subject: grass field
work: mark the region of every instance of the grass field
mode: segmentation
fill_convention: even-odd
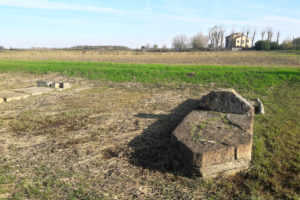
[[[279,62],[270,60],[266,54],[273,56],[273,53],[263,53],[268,61],[265,67],[250,61],[235,65],[250,65],[248,66],[215,66],[205,62],[205,66],[195,65],[147,64],[79,62],[74,59],[62,59],[59,55],[56,61],[45,61],[46,57],[41,57],[42,51],[35,59],[30,58],[26,61],[19,60],[24,54],[16,54],[13,58],[0,55],[0,91],[9,88],[24,87],[35,84],[38,79],[63,80],[71,82],[74,87],[69,90],[30,98],[12,103],[0,104],[1,118],[0,139],[3,144],[0,148],[0,198],[26,199],[300,199],[300,193],[300,123],[300,80],[299,57],[296,53],[280,53],[276,56],[283,59]],[[255,115],[253,156],[250,169],[231,177],[206,182],[199,177],[191,177],[189,171],[178,161],[170,143],[170,133],[187,113],[196,106],[201,96],[218,87],[232,87],[248,99],[259,97],[265,105],[266,115]],[[186,75],[192,72],[196,73],[193,78]],[[223,65],[231,65],[229,61]]]
[[[78,61],[101,62],[126,63],[153,64],[178,64],[182,65],[184,64],[205,65],[250,66],[281,66],[290,67],[288,66],[300,67],[300,51],[268,51],[264,52],[250,51],[244,51],[238,52],[226,51],[214,52],[216,51],[207,52],[209,51],[197,52],[147,52],[125,51],[97,51],[61,50],[39,51],[35,50],[20,51],[10,50],[8,51],[0,51],[0,60],[30,60],[28,61],[37,60],[35,61],[42,60]]]

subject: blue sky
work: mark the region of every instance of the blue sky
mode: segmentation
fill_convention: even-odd
[[[205,1],[201,0],[129,0],[125,1],[119,0],[17,0],[0,0],[0,46],[24,48],[37,47],[68,47],[78,45],[123,45],[135,48],[146,44],[171,45],[172,38],[179,34],[184,34],[190,37],[199,32],[207,33],[208,28],[217,25],[223,25],[227,30],[225,34],[229,34],[233,25],[236,27],[236,31],[249,27],[258,29],[257,38],[261,36],[259,31],[269,26],[273,28],[274,32],[281,31],[280,40],[300,36],[300,0],[266,0],[262,1],[254,0],[230,0],[226,1],[216,0]]]

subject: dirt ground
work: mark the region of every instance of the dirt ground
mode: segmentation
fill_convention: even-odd
[[[209,196],[209,191],[201,186],[202,180],[194,181],[188,177],[190,172],[180,163],[172,148],[170,134],[173,129],[189,111],[195,107],[202,95],[207,93],[209,89],[199,85],[171,85],[167,86],[132,83],[95,82],[77,78],[64,77],[56,74],[39,76],[27,74],[0,74],[0,90],[21,88],[35,85],[37,80],[49,80],[70,82],[73,87],[62,91],[57,91],[16,101],[0,104],[0,170],[5,177],[0,177],[0,198],[59,199],[75,198],[88,199],[159,199],[166,198],[171,199],[184,198],[189,199]]]

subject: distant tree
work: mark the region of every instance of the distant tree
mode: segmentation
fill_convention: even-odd
[[[248,37],[251,31],[251,30],[250,26],[247,26],[245,30],[246,30],[246,41],[245,42],[246,48],[248,48],[247,44],[248,42],[247,41],[249,40]]]
[[[231,33],[230,38],[230,42],[229,47],[232,48],[233,44],[234,39],[233,41],[233,39],[236,27],[236,25],[232,25]]]
[[[292,41],[290,40],[284,40],[281,44],[281,46],[280,44],[281,49],[286,50],[292,49],[293,45]]]
[[[271,42],[270,45],[270,49],[273,50],[279,50],[280,47],[279,46],[277,42]]]
[[[280,31],[277,32],[277,37],[276,41],[279,46],[279,43]]]
[[[224,36],[225,30],[223,26],[221,25],[217,25],[219,26],[215,26],[209,29],[209,36],[210,44],[209,46],[214,49],[218,49],[223,47]]]
[[[153,50],[157,50],[158,49],[158,45],[156,44],[154,44],[152,48]]]
[[[293,39],[292,44],[293,48],[298,49],[300,49],[300,37],[296,37],[298,38]]]
[[[0,50],[3,50],[5,48],[2,46],[0,46]]]
[[[187,42],[188,40],[186,36],[184,35],[177,35],[177,36],[173,38],[173,40],[172,44],[173,48],[177,51],[181,51],[185,49],[187,46]]]
[[[272,40],[273,35],[273,31],[271,27],[268,27],[267,30],[267,41],[271,42]]]
[[[220,47],[223,48],[224,46],[224,36],[225,32],[226,32],[224,27],[222,26],[219,27],[220,37],[221,43]]]
[[[199,33],[195,36],[191,38],[191,42],[193,50],[194,49],[201,49],[206,48],[208,43],[209,37],[200,32],[201,33]]]
[[[273,29],[270,27],[269,26],[267,30],[268,38],[267,40],[270,42],[272,42],[273,33]]]
[[[213,43],[215,43],[214,34],[212,29],[209,29],[208,33],[210,34],[208,35],[209,37],[210,44],[209,45],[210,48],[215,48],[215,44]]]
[[[255,35],[256,37],[256,31],[258,30],[254,29],[253,31],[252,38],[252,42],[251,47],[255,46],[254,45]]]
[[[259,42],[258,40],[255,44],[255,49],[258,50],[270,50],[271,46],[271,43],[269,41],[261,40]]]
[[[261,38],[262,36],[261,40],[264,40],[264,36],[266,32],[267,31],[263,30],[261,32]]]
[[[167,49],[167,45],[165,43],[162,47],[162,49]]]
[[[240,29],[241,37],[241,44],[243,42],[243,38],[245,34],[245,27],[243,27]],[[246,41],[245,42],[246,44]]]

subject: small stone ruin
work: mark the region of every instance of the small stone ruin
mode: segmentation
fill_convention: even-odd
[[[205,178],[212,178],[222,174],[233,174],[249,167],[251,159],[253,131],[254,108],[248,101],[238,94],[232,89],[218,89],[204,96],[200,101],[198,109],[194,110],[188,114],[172,133],[172,135],[176,140],[179,149],[185,162]]]
[[[37,81],[37,87],[30,87],[17,89],[11,90],[0,91],[0,103],[5,102],[9,102],[22,99],[27,98],[31,96],[40,95],[46,93],[52,92],[56,88],[64,89],[71,88],[71,85],[68,83],[61,82],[61,83],[45,81]]]
[[[70,83],[60,82],[61,83],[50,81],[44,81],[41,80],[37,81],[37,87],[43,87],[58,88],[62,88],[64,89],[71,88],[71,84]]]

